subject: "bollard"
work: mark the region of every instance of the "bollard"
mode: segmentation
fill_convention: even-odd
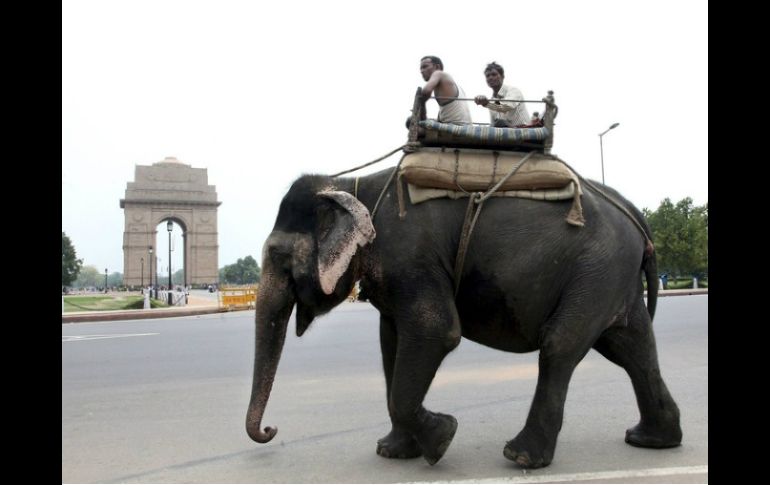
[[[150,295],[149,292],[145,292],[144,295],[144,302],[143,309],[150,309],[151,307],[149,297],[150,299]]]
[[[698,281],[697,277],[693,277],[693,289],[698,289]]]
[[[662,278],[659,278],[659,289],[663,290],[663,282]]]

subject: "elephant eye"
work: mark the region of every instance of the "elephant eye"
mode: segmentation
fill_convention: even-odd
[[[291,255],[291,250],[283,246],[270,246],[268,249],[268,254],[271,260],[275,262],[282,262],[290,259]]]

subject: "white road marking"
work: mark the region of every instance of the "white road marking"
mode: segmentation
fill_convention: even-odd
[[[411,483],[468,483],[481,484],[504,483],[547,483],[596,480],[631,478],[660,476],[677,475],[708,474],[708,465],[704,466],[675,467],[633,470],[622,470],[599,472],[591,472],[568,474],[538,475],[532,474],[527,475],[523,470],[521,475],[513,477],[505,477],[459,481],[437,482],[408,482]]]
[[[62,342],[82,341],[87,340],[105,339],[116,338],[131,337],[144,336],[159,335],[159,333],[144,333],[140,334],[113,334],[91,335],[80,335],[62,336]]]

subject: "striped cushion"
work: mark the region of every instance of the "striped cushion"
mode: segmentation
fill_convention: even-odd
[[[522,142],[542,142],[548,137],[548,129],[544,127],[532,128],[498,128],[488,125],[471,124],[465,125],[459,125],[446,123],[442,123],[432,119],[419,121],[419,125],[427,130],[431,130],[441,133],[450,135],[477,142],[486,142],[494,144],[512,144]]]

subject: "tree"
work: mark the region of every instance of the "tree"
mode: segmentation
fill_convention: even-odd
[[[175,285],[183,286],[184,284],[184,268],[183,268],[176,271],[172,274],[172,283]]]
[[[658,268],[661,273],[669,273],[675,276],[689,275],[698,276],[708,271],[708,206],[694,206],[691,197],[686,197],[674,205],[669,198],[664,199],[658,209],[652,212],[645,208],[643,211],[649,223],[653,233],[655,246],[658,258]]]
[[[225,283],[236,284],[251,284],[259,282],[261,275],[261,270],[255,259],[250,255],[243,258],[239,258],[236,263],[226,266],[220,270],[220,281]]]
[[[82,259],[77,259],[76,251],[68,236],[62,230],[62,286],[69,286],[77,278],[79,273],[80,273],[83,261]]]
[[[104,277],[103,272],[100,272],[94,265],[86,265],[88,266],[83,266],[77,278],[74,283],[74,286],[81,288],[86,287],[104,287]]]
[[[108,286],[113,287],[119,287],[123,285],[123,274],[120,272],[114,272],[109,274],[107,279],[108,283]],[[102,279],[102,286],[103,284],[103,277]]]

